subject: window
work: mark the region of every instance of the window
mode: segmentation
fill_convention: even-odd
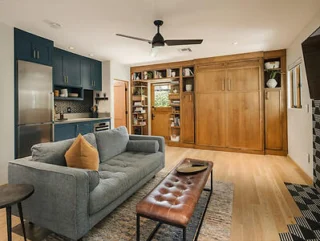
[[[155,85],[154,88],[154,107],[168,107],[170,106],[169,95],[170,91],[170,87],[169,84],[164,84],[160,85]]]
[[[290,90],[289,88],[290,94],[290,107],[293,108],[302,108],[301,101],[301,68],[300,64],[291,69],[289,72],[289,84]]]

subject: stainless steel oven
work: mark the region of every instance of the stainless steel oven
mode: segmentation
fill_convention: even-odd
[[[108,130],[110,129],[110,122],[108,121],[104,122],[96,123],[94,125],[94,132],[96,132]]]

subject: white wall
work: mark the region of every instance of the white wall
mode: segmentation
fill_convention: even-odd
[[[9,161],[14,159],[14,39],[13,28],[6,25],[0,22],[0,51],[1,55],[0,62],[0,110],[1,110],[0,127],[0,185],[6,183],[7,183],[7,165]]]
[[[113,84],[114,80],[122,80],[129,81],[130,79],[130,67],[125,65],[123,65],[114,61],[104,61],[102,64],[102,92],[99,92],[101,96],[104,93],[106,93],[110,100],[106,101],[101,101],[101,103],[99,103],[99,112],[110,112],[110,116],[112,117],[112,124],[111,126],[113,129],[114,125],[113,117],[114,115],[114,97]]]
[[[313,146],[312,123],[312,102],[309,95],[309,91],[307,81],[305,67],[302,59],[302,67],[301,71],[302,77],[302,85],[301,89],[302,93],[302,109],[294,109],[288,108],[288,147],[289,155],[311,178],[313,175]],[[300,58],[304,59],[303,58],[301,43],[320,26],[320,11],[313,19],[302,31],[287,50],[287,58],[288,68],[296,61]],[[310,156],[310,162],[308,162],[308,153]]]

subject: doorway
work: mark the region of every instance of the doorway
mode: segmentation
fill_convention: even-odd
[[[168,83],[161,83],[157,84],[152,84],[151,87],[151,131],[152,135],[157,136],[162,136],[167,140],[169,140],[170,134],[170,123],[169,119],[170,119],[171,110],[169,98],[170,88],[170,84]]]
[[[114,127],[116,128],[120,126],[126,126],[128,129],[128,82],[126,81],[118,80],[114,80],[114,86],[113,84],[114,92]]]

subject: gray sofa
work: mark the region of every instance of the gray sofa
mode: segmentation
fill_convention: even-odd
[[[165,146],[163,137],[128,135],[126,127],[121,127],[108,131],[86,134],[85,139],[98,149],[100,161],[99,171],[71,168],[67,167],[64,155],[73,142],[73,139],[52,143],[39,144],[32,147],[32,156],[9,162],[9,183],[23,183],[35,185],[35,193],[27,200],[22,203],[25,219],[35,224],[72,239],[77,240],[84,236],[90,229],[146,183],[165,166]]]

